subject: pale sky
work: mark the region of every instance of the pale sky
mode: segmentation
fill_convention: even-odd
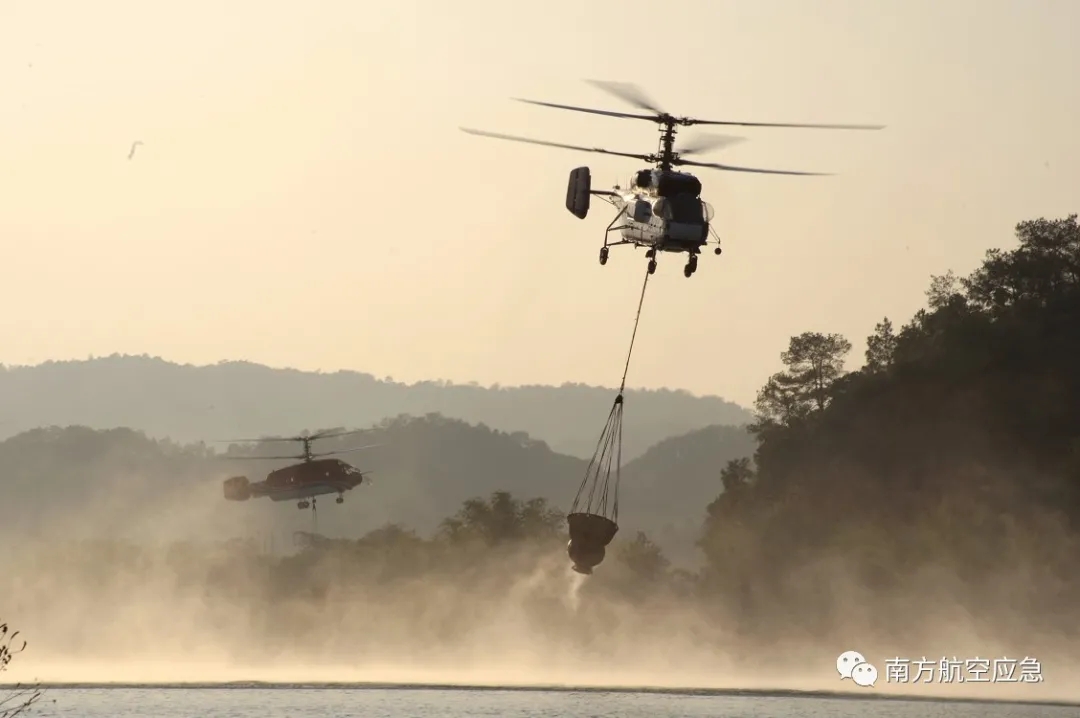
[[[705,255],[691,280],[681,275],[685,256],[664,255],[650,285],[629,385],[680,388],[750,404],[791,336],[806,330],[844,333],[854,342],[853,365],[860,363],[865,337],[885,314],[900,324],[922,305],[930,274],[970,271],[990,246],[1011,246],[1016,222],[1080,210],[1080,4],[1071,0],[685,0],[679,3],[591,0],[506,1],[188,0],[184,2],[1,0],[0,10],[0,363],[19,364],[120,353],[147,353],[194,364],[239,359],[304,369],[353,369],[406,381],[441,379],[505,384],[581,382],[617,386],[646,262],[642,251],[616,247],[604,268],[596,260],[604,229],[614,214],[604,202],[583,222],[563,207],[569,170],[588,163],[598,188],[624,181],[644,163],[474,137],[458,131],[460,125],[627,152],[655,151],[656,126],[512,103],[512,96],[616,110],[633,109],[581,81],[586,78],[635,82],[671,113],[723,121],[885,123],[880,132],[730,128],[749,141],[699,159],[754,166],[839,173],[833,177],[775,177],[699,171],[726,253]]]

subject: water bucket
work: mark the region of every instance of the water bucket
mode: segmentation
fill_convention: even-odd
[[[570,538],[567,550],[575,571],[587,575],[605,559],[606,547],[612,541],[618,530],[617,524],[610,519],[600,515],[584,513],[572,513],[567,516]]]

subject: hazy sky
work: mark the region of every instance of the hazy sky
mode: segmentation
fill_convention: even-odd
[[[845,333],[860,363],[865,337],[885,314],[904,322],[922,303],[930,274],[972,269],[988,247],[1011,245],[1017,221],[1078,211],[1080,186],[1080,4],[1071,0],[872,0],[686,0],[682,3],[472,0],[371,3],[352,0],[188,0],[184,2],[0,0],[0,363],[18,364],[113,353],[148,353],[195,364],[235,358],[308,369],[350,368],[407,381],[439,378],[486,383],[618,383],[646,260],[641,251],[617,247],[605,268],[596,262],[609,206],[580,222],[564,209],[567,172],[587,162],[601,187],[627,179],[642,163],[483,139],[458,132],[459,125],[631,152],[655,151],[656,126],[512,103],[513,96],[618,110],[630,108],[582,82],[583,77],[636,82],[672,113],[736,121],[886,123],[883,132],[734,129],[750,141],[701,159],[839,174],[823,178],[751,176],[703,170],[700,175],[726,247],[723,257],[705,254],[693,279],[682,277],[683,257],[664,255],[650,285],[630,385],[678,387],[749,403],[793,334],[808,330]]]

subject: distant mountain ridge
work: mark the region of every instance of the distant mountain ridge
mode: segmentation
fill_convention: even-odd
[[[7,530],[21,537],[157,536],[157,540],[263,536],[274,532],[279,538],[314,528],[311,511],[298,511],[295,503],[256,499],[238,503],[224,500],[221,483],[226,476],[244,474],[256,480],[289,461],[231,461],[226,456],[254,457],[281,454],[282,444],[244,444],[214,449],[198,443],[182,445],[128,428],[101,430],[72,426],[32,429],[0,442],[0,505],[20,507],[4,517],[0,539]],[[373,482],[348,493],[340,507],[327,498],[319,506],[318,531],[332,537],[357,538],[392,521],[430,535],[468,499],[504,489],[519,498],[542,497],[564,512],[569,509],[588,461],[560,454],[522,432],[503,432],[434,414],[385,420],[355,436],[321,439],[318,450],[336,450],[376,443],[373,449],[348,456],[353,465],[373,471]],[[720,469],[729,460],[751,454],[756,444],[749,432],[722,425],[667,439],[622,467],[619,522],[626,538],[644,529],[679,563],[692,566],[699,557],[696,544],[708,504],[721,492]]]
[[[81,425],[102,429],[124,426],[137,427],[151,435],[186,442],[287,434],[314,426],[369,426],[387,418],[404,415],[421,416],[433,413],[505,431],[523,431],[565,455],[588,458],[594,449],[615,393],[614,389],[581,385],[505,387],[430,381],[408,385],[354,371],[326,373],[274,368],[249,362],[227,361],[201,366],[173,363],[158,357],[117,355],[83,360],[48,362],[34,366],[0,367],[0,438],[41,425]],[[664,439],[715,425],[743,425],[751,420],[750,411],[718,397],[697,397],[683,390],[626,390],[626,416],[624,424],[624,456],[628,461]]]

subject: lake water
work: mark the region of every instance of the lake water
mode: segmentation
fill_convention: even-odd
[[[579,690],[345,686],[319,687],[298,685],[234,686],[51,687],[30,714],[39,718],[70,716],[85,718],[261,718],[272,716],[304,717],[423,718],[499,717],[504,718],[977,718],[1078,718],[1080,706],[885,699],[769,693],[740,694],[731,692],[650,692]]]

